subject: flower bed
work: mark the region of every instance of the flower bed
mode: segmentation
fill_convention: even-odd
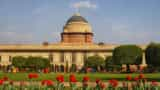
[[[100,78],[102,80],[106,82],[111,79],[113,78],[119,81],[123,81],[126,80],[126,76],[129,74],[119,73],[118,74],[112,73],[86,73],[88,74],[80,73],[74,73],[74,75],[75,75],[78,82],[81,81],[82,81],[82,77],[86,76],[90,77],[90,81],[93,82],[97,79],[95,78]],[[56,81],[56,78],[55,77],[60,74],[64,75],[64,80],[65,82],[69,82],[69,78],[68,78],[70,74],[68,73],[38,73],[39,77],[33,80],[36,80],[34,81],[50,80]],[[15,73],[8,73],[0,72],[0,78],[4,78],[2,77],[6,76],[12,80],[17,81],[29,81],[30,79],[28,78],[28,74],[30,74],[25,72]],[[160,77],[159,79],[160,73],[147,73],[145,74],[144,74],[147,79],[148,80],[153,81],[151,80],[155,80],[159,82],[160,82]],[[134,77],[138,76],[140,74],[134,73],[132,73],[131,76]]]
[[[88,83],[90,83],[90,77],[86,76],[83,77],[81,82],[82,84],[82,86],[77,85],[77,82],[76,75],[72,74],[68,77],[69,81],[69,87],[66,87],[64,84],[64,76],[62,75],[58,75],[54,78],[56,78],[56,81],[48,80],[42,80],[40,85],[36,83],[34,83],[34,80],[40,77],[39,74],[35,73],[32,73],[28,74],[29,81],[29,85],[27,85],[25,81],[20,81],[20,84],[15,86],[14,81],[10,80],[8,77],[4,76],[4,77],[0,79],[0,90],[131,90],[129,89],[136,90],[160,90],[160,85],[159,87],[158,82],[154,81],[147,81],[144,74],[140,74],[135,77],[130,76],[132,75],[127,75],[126,77],[126,81],[120,82],[118,80],[114,79],[110,79],[107,84],[103,81],[102,80],[97,78],[94,83],[97,85],[92,86]]]

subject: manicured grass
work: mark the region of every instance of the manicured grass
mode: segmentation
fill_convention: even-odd
[[[94,81],[98,78],[103,80],[106,81],[110,79],[114,79],[112,78],[123,81],[128,74],[121,74],[105,73],[93,73],[83,74],[75,73],[76,76],[78,81],[82,81],[83,76],[85,76],[86,75],[90,77],[91,81]],[[24,80],[25,81],[29,80],[28,77],[28,73],[4,73],[0,72],[0,78],[2,78],[4,76],[10,77],[8,78],[15,81],[20,81]],[[64,75],[65,79],[65,81],[68,81],[68,78],[70,74],[69,73],[65,74],[67,73],[49,73],[47,74],[39,73],[39,78],[38,78],[34,80],[38,81],[46,79],[54,80],[55,81],[56,76],[60,74]],[[155,80],[160,81],[160,73],[150,73],[148,74],[144,74],[147,79],[151,80]],[[133,77],[140,75],[138,74],[129,74]]]

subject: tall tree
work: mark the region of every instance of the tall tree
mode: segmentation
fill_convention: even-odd
[[[142,62],[142,56],[143,52],[141,48],[135,45],[123,45],[121,46],[120,46],[114,49],[113,54],[113,59],[115,64],[121,64],[119,65],[126,64],[141,64]]]
[[[12,58],[12,65],[14,65],[16,67],[21,68],[25,68],[26,66],[26,60],[27,58],[20,56],[16,56]]]
[[[135,45],[122,45],[120,46],[115,48],[113,52],[113,59],[115,64],[119,65],[126,64],[127,66],[127,71],[129,71],[129,65],[132,64],[137,64],[137,65],[142,63],[142,58],[143,50],[139,47]]]
[[[107,71],[111,71],[116,70],[117,71],[121,70],[121,65],[117,65],[115,64],[112,56],[108,56],[107,58],[106,56],[105,63],[105,67]]]
[[[160,43],[158,44],[159,43],[155,44],[157,43],[152,43],[148,45],[145,51],[146,55],[146,61],[148,65],[151,65],[155,67],[159,67],[160,63]]]
[[[114,64],[112,56],[108,56],[107,58],[106,56],[105,62],[105,66],[106,70],[108,70],[112,69]]]
[[[17,57],[13,57],[13,59],[12,64],[16,67],[21,68],[19,69],[24,68],[29,68],[33,70],[43,69],[49,67],[50,66],[50,62],[48,58],[38,57],[39,56],[36,57],[30,56],[26,58],[21,56],[15,56]]]
[[[104,61],[105,61],[103,57],[96,55],[95,56],[91,56],[86,59],[85,62],[85,66],[87,67],[91,67],[96,69],[101,66],[104,66]]]

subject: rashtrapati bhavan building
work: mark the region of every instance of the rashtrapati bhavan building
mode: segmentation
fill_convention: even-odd
[[[66,66],[66,61],[70,67],[72,64],[76,64],[78,67],[82,67],[84,63],[85,58],[90,57],[88,56],[98,55],[103,57],[104,58],[108,56],[112,56],[112,52],[115,47],[119,46],[120,45],[104,44],[95,44],[93,40],[94,34],[92,31],[92,27],[89,25],[88,21],[79,14],[75,14],[70,18],[69,18],[63,28],[63,32],[61,34],[61,40],[59,43],[53,44],[41,44],[37,45],[33,44],[17,44],[13,45],[9,44],[8,45],[4,44],[1,44],[0,47],[0,65],[3,66],[7,66],[11,64],[12,62],[12,57],[17,56],[26,56],[24,57],[31,56],[40,56],[45,57],[50,59],[51,64],[56,65],[62,65]],[[143,59],[142,64],[145,64],[145,55],[143,55]],[[144,51],[145,47],[145,46],[140,45],[140,46]]]

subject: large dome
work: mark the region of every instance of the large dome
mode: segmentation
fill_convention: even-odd
[[[71,18],[70,17],[63,28],[63,32],[61,34],[61,42],[65,43],[69,43],[74,44],[72,43],[80,44],[93,43],[93,34],[91,28],[91,27],[85,18],[84,18],[79,14],[74,14]]]
[[[91,27],[86,19],[82,17],[79,13],[77,13],[72,16],[72,17],[68,19],[65,26],[64,27],[64,32],[77,33],[88,33],[86,32],[91,33],[92,32]]]

